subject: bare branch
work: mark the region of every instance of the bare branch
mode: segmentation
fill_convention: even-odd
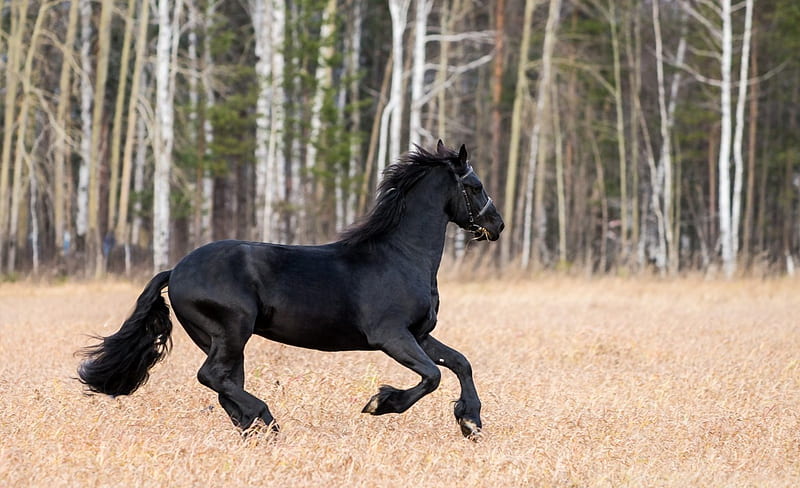
[[[454,42],[471,41],[485,43],[494,43],[495,31],[491,30],[487,30],[485,31],[478,31],[458,33],[448,34],[432,34],[425,36],[426,42]]]
[[[418,104],[423,105],[430,101],[432,98],[442,90],[450,87],[461,74],[487,63],[493,59],[494,55],[494,50],[492,52],[455,69],[452,75],[446,80],[444,82],[430,88],[419,100]]]
[[[692,67],[684,63],[680,65],[674,65],[678,68],[685,71],[698,81],[715,87],[722,87],[722,81],[717,79],[710,78],[700,73]]]
[[[708,19],[694,9],[688,2],[684,1],[681,5],[682,5],[684,9],[689,15],[706,28],[711,35],[721,43],[722,38],[721,29],[716,26]]]
[[[722,12],[721,8],[717,4],[719,0],[695,0],[700,4],[712,11],[716,14],[721,18],[722,16]]]
[[[570,67],[583,71],[592,76],[595,80],[599,82],[602,87],[610,93],[608,94],[614,95],[615,89],[611,83],[600,74],[596,66],[584,63],[576,62],[575,60],[558,58],[554,58],[554,62],[559,66]]]

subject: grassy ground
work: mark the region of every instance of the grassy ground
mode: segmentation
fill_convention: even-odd
[[[798,486],[800,477],[800,283],[796,280],[716,282],[685,280],[668,282],[611,280],[584,281],[549,278],[533,282],[443,283],[438,337],[465,353],[472,362],[483,403],[485,436],[478,445],[463,439],[452,416],[452,401],[459,396],[456,378],[446,371],[440,388],[403,414],[374,417],[358,413],[381,383],[410,387],[418,378],[379,353],[324,353],[301,350],[254,338],[246,353],[247,388],[267,401],[283,430],[277,438],[257,437],[243,440],[228,421],[214,394],[197,383],[194,375],[204,357],[177,326],[173,353],[154,369],[150,382],[130,397],[85,396],[73,377],[78,360],[72,353],[89,342],[86,335],[113,333],[132,307],[142,284],[106,283],[35,286],[20,284],[0,285],[0,487],[35,486],[216,487],[249,486],[447,487],[452,486]]]

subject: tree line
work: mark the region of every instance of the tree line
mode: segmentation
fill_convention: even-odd
[[[0,11],[0,275],[49,271],[93,275],[142,267],[164,269],[192,248],[214,239],[233,238],[302,244],[327,242],[369,208],[383,168],[416,144],[431,146],[440,138],[453,147],[465,142],[479,174],[503,213],[508,228],[496,249],[486,251],[484,266],[671,275],[685,271],[793,273],[800,246],[798,142],[800,6],[792,0],[712,0],[489,0],[383,0],[101,0],[45,1],[5,0]],[[463,233],[453,231],[446,252],[459,260],[466,253]]]

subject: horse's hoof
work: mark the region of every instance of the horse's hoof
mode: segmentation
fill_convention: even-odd
[[[458,422],[462,433],[464,437],[476,443],[481,441],[483,437],[482,429],[473,421],[465,419],[459,419]]]
[[[257,438],[270,438],[275,436],[279,433],[280,429],[279,425],[274,421],[273,421],[268,424],[263,418],[257,417],[248,428],[242,430],[241,433],[242,438],[246,440]]]
[[[381,415],[389,413],[399,413],[405,409],[398,409],[396,402],[397,396],[404,392],[388,385],[384,385],[380,387],[379,392],[371,397],[371,398],[362,410],[362,413],[368,413],[372,415]]]
[[[375,394],[371,398],[362,410],[362,413],[375,414],[380,402],[379,398],[379,394]]]

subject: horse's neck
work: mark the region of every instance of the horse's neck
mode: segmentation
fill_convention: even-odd
[[[438,201],[436,197],[416,198],[407,198],[405,212],[397,228],[393,230],[392,241],[400,246],[414,258],[424,258],[430,263],[431,271],[435,274],[438,269],[443,252],[448,216],[443,212],[444,202]]]

